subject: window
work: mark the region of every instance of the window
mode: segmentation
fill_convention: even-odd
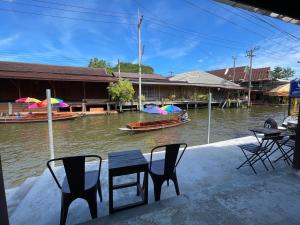
[[[142,89],[142,95],[146,96],[145,97],[145,100],[157,100],[158,98],[158,93],[157,88],[156,88],[153,86],[143,86]]]

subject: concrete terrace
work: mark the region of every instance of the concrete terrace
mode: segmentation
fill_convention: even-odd
[[[300,174],[287,165],[282,161],[275,164],[276,169],[267,171],[258,163],[256,167],[258,174],[256,175],[252,172],[251,168],[245,167],[238,170],[234,169],[245,159],[237,144],[257,142],[254,137],[245,137],[206,145],[190,147],[183,157],[178,169],[178,177],[181,195],[177,197],[171,181],[169,187],[165,184],[163,185],[161,202],[154,202],[152,180],[149,178],[149,205],[135,208],[108,216],[108,202],[107,161],[104,161],[101,173],[101,181],[104,200],[101,204],[98,199],[98,219],[92,221],[87,204],[84,200],[78,199],[71,204],[66,224],[75,224],[82,223],[87,225],[110,224],[216,224],[268,224],[277,225],[300,224],[299,204],[300,200]],[[46,225],[59,224],[60,210],[60,192],[49,173],[47,169],[39,178],[32,178],[19,187],[8,191],[7,195],[9,208],[10,220],[11,225],[30,225],[35,224]],[[135,199],[135,187],[115,192],[115,199],[119,204]],[[62,179],[64,170],[59,166],[56,171]],[[88,165],[92,170],[96,165],[92,163]],[[122,177],[122,181],[132,177]],[[156,157],[162,157],[159,152]],[[150,155],[145,155],[148,159]]]

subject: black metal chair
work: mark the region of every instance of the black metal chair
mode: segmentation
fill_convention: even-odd
[[[292,163],[292,156],[294,155],[295,145],[296,135],[294,134],[290,134],[286,139],[282,139],[278,141],[278,148],[281,152],[282,155],[273,162],[276,162],[280,160],[280,159],[284,159],[285,162],[289,165],[293,164]]]
[[[187,147],[187,144],[183,143],[177,143],[175,144],[163,145],[155,147],[151,152],[150,162],[149,167],[149,172],[154,184],[154,191],[155,201],[159,201],[160,200],[161,190],[162,185],[166,180],[169,187],[169,180],[173,181],[175,187],[176,193],[178,196],[180,193],[177,178],[176,172],[176,168],[182,157]],[[152,159],[154,150],[155,151],[159,149],[164,149],[165,153],[165,158],[163,159],[153,161]],[[182,146],[183,149],[179,157],[178,156],[179,151]]]
[[[246,159],[241,165],[236,168],[239,169],[244,166],[246,165],[250,166],[255,174],[257,174],[257,173],[253,166],[256,162],[261,161],[267,171],[268,171],[268,168],[265,163],[265,159],[268,159],[269,163],[270,161],[271,166],[272,164],[268,157],[267,152],[269,151],[267,147],[266,146],[251,144],[243,144],[245,145],[240,145],[238,146],[242,151]]]
[[[84,155],[86,156],[63,157],[50,160],[47,162],[47,166],[49,169],[57,185],[61,190],[61,206],[60,225],[64,225],[66,222],[69,207],[72,201],[78,198],[85,199],[88,203],[91,215],[93,219],[97,217],[97,190],[102,203],[102,194],[100,180],[99,180],[101,168],[102,158],[97,155]],[[61,185],[58,180],[50,165],[50,163],[56,161],[62,161],[65,171],[66,175]],[[85,164],[86,158],[97,158],[99,161],[99,166],[98,170],[92,171],[85,171]]]

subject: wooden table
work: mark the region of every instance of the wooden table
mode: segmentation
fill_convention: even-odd
[[[109,182],[109,212],[110,214],[118,211],[131,208],[136,206],[143,205],[148,203],[148,164],[146,160],[140,150],[129,150],[131,151],[113,152],[108,154],[108,164],[109,172],[108,170]],[[141,196],[142,200],[138,202],[116,207],[113,206],[113,190],[118,189],[125,188],[135,186],[137,187],[137,195]],[[113,183],[113,178],[119,176],[126,175],[130,174],[137,174],[137,180],[133,182],[124,183],[115,185]],[[140,173],[144,172],[143,187],[141,186],[140,179]]]

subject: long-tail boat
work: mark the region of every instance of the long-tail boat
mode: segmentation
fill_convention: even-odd
[[[33,113],[31,114],[25,114],[9,116],[0,116],[0,124],[3,123],[7,124],[8,123],[20,123],[39,122],[46,122],[48,119],[47,113]],[[52,115],[52,119],[53,121],[70,120],[75,119],[81,116],[80,114],[76,113],[53,113]]]
[[[189,122],[191,120],[189,119],[185,121],[182,121],[176,118],[176,119],[161,120],[148,122],[137,122],[126,124],[128,125],[124,128],[119,128],[120,130],[125,131],[147,131],[156,130],[160,129],[173,127],[181,125]]]

